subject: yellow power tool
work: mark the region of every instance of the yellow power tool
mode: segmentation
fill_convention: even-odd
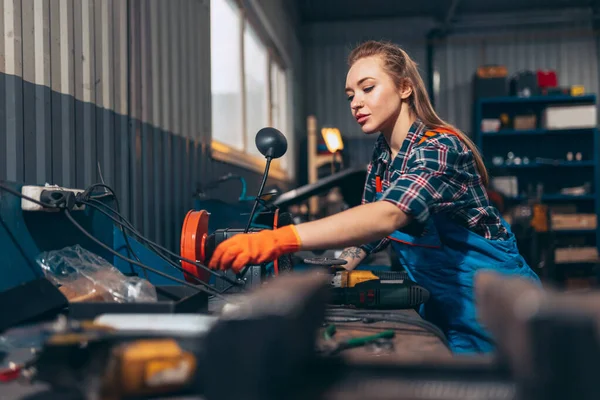
[[[353,270],[351,271],[337,271],[333,277],[331,282],[334,288],[350,288],[367,281],[376,280],[383,284],[401,284],[406,282],[409,278],[407,271],[382,271],[360,270]]]
[[[185,350],[175,338],[163,337],[138,337],[97,326],[93,326],[76,331],[66,331],[50,336],[32,364],[33,369],[26,374],[31,380],[49,383],[55,390],[70,390],[75,392],[93,394],[98,400],[114,400],[174,394],[187,390],[193,385],[197,374],[198,362],[195,354]]]

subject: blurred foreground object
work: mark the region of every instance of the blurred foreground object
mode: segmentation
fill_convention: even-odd
[[[600,292],[585,294],[561,293],[548,288],[544,289],[521,279],[487,271],[479,273],[476,279],[476,292],[477,300],[480,305],[480,318],[497,339],[499,353],[510,369],[518,388],[518,398],[527,399],[563,399],[567,398],[588,399],[600,399],[600,388],[597,384],[596,371],[600,370],[600,342],[598,334],[600,323]]]

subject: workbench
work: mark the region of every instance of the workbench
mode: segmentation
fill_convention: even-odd
[[[345,350],[339,354],[349,359],[364,360],[365,357],[379,357],[415,361],[421,359],[441,359],[452,358],[452,354],[448,348],[441,339],[424,328],[407,323],[386,320],[369,323],[359,321],[353,322],[344,322],[328,320],[336,326],[336,333],[333,339],[337,342],[359,337],[374,335],[387,330],[393,330],[395,334],[394,338],[390,340],[390,345],[379,346],[375,345],[368,345]],[[407,310],[386,310],[385,313],[418,320],[422,320],[419,314],[413,309]],[[318,343],[323,345],[326,340],[323,335],[328,325],[322,328],[319,333]]]
[[[452,355],[441,339],[424,328],[405,323],[390,321],[382,321],[367,323],[360,321],[348,321],[332,320],[327,317],[327,323],[318,332],[317,344],[322,345],[325,340],[323,334],[327,326],[333,323],[336,327],[336,332],[332,340],[343,341],[353,338],[368,336],[387,330],[392,330],[396,333],[389,346],[367,345],[342,351],[339,355],[350,363],[376,359],[382,362],[390,361],[405,363],[416,363],[433,360],[440,361],[452,359]],[[68,394],[58,394],[49,391],[47,386],[42,384],[26,385],[16,383],[0,384],[1,398],[8,400],[40,400],[53,399],[59,397],[64,400],[79,399]],[[417,312],[412,310],[385,310],[389,314],[416,319],[421,318]],[[177,400],[200,400],[200,397],[178,397]],[[176,398],[167,398],[171,400]]]
[[[368,336],[388,330],[395,330],[395,336],[392,341],[392,350],[383,351],[383,349],[376,350],[373,346],[367,346],[345,350],[343,355],[349,357],[382,356],[414,360],[421,358],[431,359],[431,357],[438,359],[451,357],[452,353],[441,339],[426,329],[412,324],[394,321],[381,321],[366,323],[359,321],[343,321],[331,319],[336,310],[354,310],[348,307],[333,307],[331,311],[331,316],[327,318],[326,323],[319,332],[317,340],[323,342],[323,334],[327,326],[333,323],[336,327],[335,341],[344,341],[352,338]],[[355,310],[358,314],[381,313],[424,322],[420,315],[413,309],[399,309],[397,310]],[[223,303],[217,299],[212,299],[209,303],[209,312],[218,314],[222,311]]]

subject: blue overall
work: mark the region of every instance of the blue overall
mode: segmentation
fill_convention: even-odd
[[[453,222],[444,213],[432,214],[425,224],[424,231],[417,236],[398,231],[394,232],[389,238],[401,264],[406,268],[410,278],[430,291],[430,297],[427,303],[421,307],[420,313],[423,318],[437,325],[446,334],[453,353],[488,353],[495,349],[491,335],[479,324],[474,296],[474,277],[477,272],[484,269],[489,269],[502,273],[518,275],[539,283],[539,278],[519,253],[515,237],[506,221],[502,220],[509,233],[509,239],[505,241],[487,239]],[[377,197],[382,197],[378,192]]]

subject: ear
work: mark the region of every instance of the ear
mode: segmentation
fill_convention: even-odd
[[[402,85],[399,91],[399,93],[402,99],[404,99],[409,98],[413,91],[413,88],[409,81],[407,81],[405,80]]]

